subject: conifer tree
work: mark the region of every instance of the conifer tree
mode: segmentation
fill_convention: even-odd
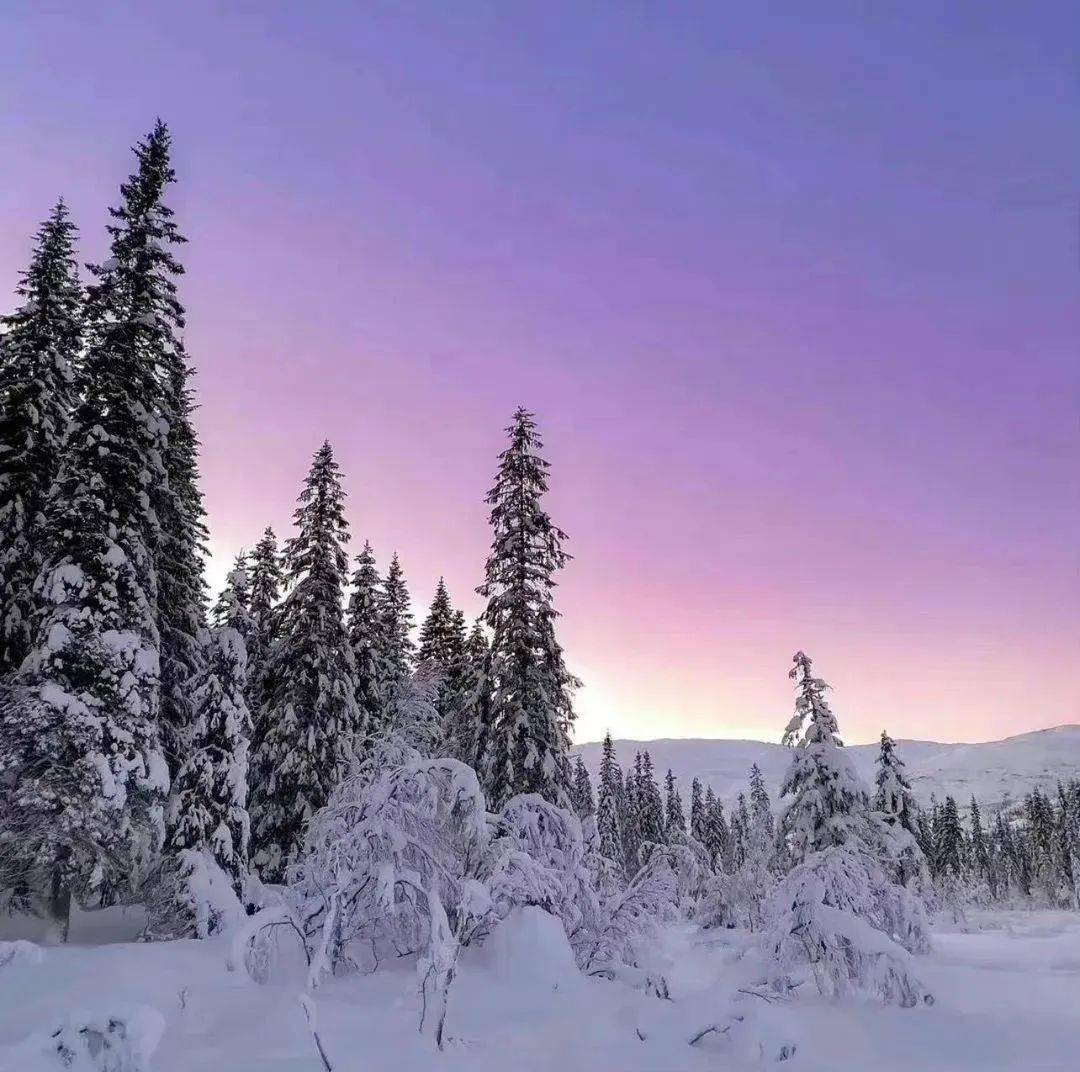
[[[479,719],[479,693],[488,646],[481,622],[477,621],[462,645],[460,653],[452,667],[449,679],[451,688],[446,701],[446,712],[444,718],[444,735],[450,755],[475,768],[477,764],[478,743],[481,729]],[[456,611],[454,629],[459,636],[465,635],[465,619],[461,611]]]
[[[212,609],[212,623],[215,628],[231,627],[236,629],[245,641],[245,647],[249,636],[254,630],[255,623],[251,611],[251,583],[247,553],[241,550],[234,560],[233,567],[226,578],[226,582]]]
[[[835,717],[825,698],[826,682],[813,676],[811,659],[801,651],[793,657],[794,666],[789,675],[797,689],[794,714],[785,731],[783,744],[794,746],[791,763],[780,793],[788,801],[783,818],[784,834],[794,862],[798,865],[810,853],[833,846],[867,847],[872,837],[868,819],[869,794],[843,750]]]
[[[575,757],[573,791],[573,803],[575,812],[582,820],[594,815],[596,810],[591,782],[583,760],[580,754]]]
[[[71,898],[107,900],[139,881],[159,850],[164,833],[163,802],[170,783],[160,735],[161,619],[168,630],[178,629],[179,586],[170,580],[168,614],[160,615],[158,558],[171,570],[176,561],[162,552],[161,524],[178,520],[162,506],[162,489],[169,489],[170,418],[175,417],[164,381],[175,360],[173,329],[183,320],[172,279],[180,271],[168,247],[181,240],[161,197],[174,178],[168,160],[169,134],[161,123],[135,150],[138,170],[121,187],[122,205],[112,210],[110,259],[90,269],[96,278],[86,297],[86,350],[81,360],[77,397],[59,470],[46,507],[44,534],[45,563],[35,589],[42,606],[34,645],[0,705],[0,777],[9,795],[4,824],[19,831],[17,852],[39,878],[47,874],[53,911],[62,915]]]
[[[706,791],[703,803],[704,819],[704,842],[713,868],[730,868],[730,842],[729,831],[722,804],[717,798],[710,785]]]
[[[691,836],[702,844],[707,846],[708,835],[707,830],[707,813],[700,780],[696,776],[691,782],[690,827]]]
[[[751,767],[749,776],[750,794],[751,827],[759,829],[770,839],[775,835],[775,828],[770,799],[759,767],[755,762]]]
[[[32,589],[43,567],[46,550],[44,523],[47,496],[58,474],[73,398],[73,379],[82,341],[82,296],[75,260],[76,229],[62,199],[39,229],[28,269],[22,274],[16,292],[22,303],[14,313],[0,318],[0,676],[17,669],[33,643],[37,601]]]
[[[382,698],[387,675],[383,659],[379,582],[373,551],[369,542],[365,542],[362,552],[356,557],[346,615],[348,641],[353,655],[356,698],[364,733],[373,738],[382,726],[383,702]]]
[[[500,456],[497,478],[487,497],[493,536],[483,585],[477,591],[488,601],[484,617],[491,634],[491,646],[485,667],[481,696],[482,743],[481,772],[488,798],[496,808],[518,792],[536,792],[555,805],[566,805],[570,796],[569,737],[574,718],[571,695],[578,682],[565,668],[562,650],[555,637],[554,576],[570,558],[562,547],[566,535],[554,525],[541,503],[548,488],[548,463],[541,455],[542,443],[532,414],[519,407],[508,430],[510,443]]]
[[[175,773],[192,723],[190,684],[201,668],[203,653],[199,637],[204,624],[206,599],[203,574],[204,514],[198,483],[198,442],[191,423],[190,367],[180,335],[184,327],[184,310],[177,297],[176,279],[184,272],[173,250],[185,242],[163,197],[176,178],[170,159],[171,136],[160,119],[146,139],[135,148],[139,168],[121,188],[122,204],[110,210],[111,257],[102,265],[89,267],[96,280],[87,292],[88,346],[91,357],[128,362],[139,371],[130,393],[143,406],[143,455],[152,462],[141,474],[145,499],[143,540],[151,559],[147,573],[156,583],[147,590],[158,626],[160,654],[160,714],[162,741],[170,768]]]
[[[988,896],[996,896],[996,882],[992,871],[988,843],[983,829],[980,810],[974,794],[971,799],[970,821],[971,827],[971,852],[973,876],[977,885],[985,884]]]
[[[354,664],[345,632],[342,605],[346,580],[348,527],[343,514],[344,493],[330,443],[325,442],[315,455],[294,515],[298,533],[285,544],[285,573],[291,588],[277,615],[279,636],[266,667],[263,731],[256,741],[251,805],[255,862],[265,880],[278,881],[300,852],[306,822],[325,804],[361,729],[353,678]]]
[[[877,788],[873,806],[875,810],[881,813],[887,822],[899,824],[902,828],[915,835],[916,831],[915,813],[916,809],[910,786],[905,774],[904,764],[895,751],[895,744],[886,732],[882,731],[877,761],[878,769],[875,782]]]
[[[209,643],[209,655],[192,697],[196,718],[191,739],[191,750],[176,777],[170,802],[168,850],[174,855],[189,849],[209,854],[230,879],[239,897],[248,872],[249,820],[247,809],[248,781],[248,754],[251,725],[245,697],[246,652],[242,635],[236,626],[246,619],[239,600],[234,600],[224,614],[225,622],[214,631]]]
[[[250,636],[245,638],[247,646],[247,697],[253,724],[253,737],[258,736],[263,696],[263,674],[268,654],[277,637],[276,615],[284,581],[280,556],[276,537],[272,528],[267,527],[249,556],[249,581],[250,585],[249,606],[253,627]]]
[[[664,839],[667,843],[672,844],[685,840],[686,824],[682,801],[672,771],[669,767],[665,779],[665,802]]]
[[[935,827],[936,856],[938,871],[944,875],[951,875],[954,880],[959,881],[964,875],[965,850],[963,829],[955,799],[950,794],[946,799]]]
[[[381,686],[382,721],[384,725],[392,724],[400,694],[409,678],[415,647],[411,634],[413,623],[410,598],[404,574],[397,553],[395,553],[378,595],[380,657],[383,675]]]
[[[462,738],[462,729],[472,718],[475,680],[469,672],[464,615],[452,607],[444,580],[440,577],[429,613],[421,625],[417,665],[431,667],[438,677],[439,685],[436,706],[445,730],[446,739],[456,748]]]
[[[597,825],[601,854],[621,868],[625,858],[622,836],[620,800],[623,782],[622,773],[616,760],[614,745],[610,733],[606,733],[603,742],[599,777],[597,807]]]
[[[439,577],[435,594],[427,616],[420,627],[417,661],[430,663],[446,674],[458,656],[462,639],[458,631],[459,624],[450,601],[444,578]]]
[[[663,802],[655,777],[651,754],[646,750],[643,754],[638,786],[639,812],[638,836],[640,844],[648,844],[660,845],[665,844],[664,828],[665,830]]]

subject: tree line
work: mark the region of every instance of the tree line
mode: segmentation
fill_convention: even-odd
[[[175,179],[169,130],[161,121],[134,149],[135,167],[109,212],[107,260],[78,269],[76,227],[62,199],[42,224],[17,290],[18,307],[0,320],[0,881],[11,905],[32,906],[65,920],[73,897],[88,906],[130,899],[165,872],[190,878],[208,853],[239,895],[252,867],[265,882],[281,882],[302,853],[306,827],[337,785],[391,731],[433,753],[452,754],[475,767],[496,806],[523,790],[566,804],[572,787],[568,754],[575,685],[556,637],[552,576],[566,563],[565,536],[543,509],[548,467],[533,414],[517,409],[489,496],[492,543],[479,592],[487,603],[481,619],[469,627],[441,580],[415,646],[408,587],[396,554],[383,577],[366,542],[349,570],[343,481],[329,441],[317,450],[297,501],[294,532],[280,546],[271,528],[238,560],[212,608],[204,579],[205,525],[190,360],[182,339],[186,313],[178,295],[183,237],[167,199]]]

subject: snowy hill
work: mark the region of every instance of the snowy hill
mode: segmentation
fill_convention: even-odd
[[[1054,792],[1058,781],[1080,776],[1080,725],[1065,725],[977,745],[899,740],[896,749],[906,765],[915,794],[922,804],[951,793],[963,807],[973,794],[985,810],[995,812],[1006,798],[1017,800],[1036,786]],[[709,784],[726,804],[745,789],[749,767],[757,762],[771,791],[775,796],[789,761],[789,751],[779,744],[747,740],[699,739],[662,739],[650,741],[616,740],[619,762],[626,770],[636,751],[648,749],[659,777],[672,768],[685,795],[694,776]],[[867,781],[872,781],[878,744],[850,746],[855,765]],[[579,749],[594,779],[599,766],[600,744],[592,741]]]

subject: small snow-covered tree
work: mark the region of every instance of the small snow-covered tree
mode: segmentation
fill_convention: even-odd
[[[488,600],[484,618],[492,636],[480,691],[481,744],[478,762],[486,792],[495,807],[521,792],[537,792],[555,805],[568,806],[570,798],[569,738],[574,718],[572,695],[577,682],[564,665],[563,652],[555,636],[554,575],[570,560],[563,548],[565,534],[553,524],[542,503],[548,488],[548,463],[539,453],[543,446],[532,414],[519,407],[507,432],[511,441],[500,457],[496,481],[486,499],[491,507],[492,544],[479,594]]]
[[[707,829],[707,811],[700,781],[696,776],[691,783],[690,818],[690,828],[691,836],[702,844],[706,844],[708,840]]]
[[[888,878],[874,859],[865,852],[835,846],[811,853],[778,886],[772,897],[772,927],[765,939],[771,985],[784,992],[798,979],[800,970],[807,969],[824,996],[862,995],[905,1007],[934,1001],[913,972],[910,954],[929,949],[928,929],[920,901]]]
[[[82,338],[82,296],[75,259],[76,228],[62,199],[39,229],[30,262],[16,289],[22,304],[14,313],[0,318],[0,676],[17,669],[34,641],[36,601],[33,586],[45,563],[46,545],[44,525],[47,496],[58,474],[73,398],[73,380]]]
[[[246,638],[248,650],[248,698],[254,723],[259,722],[262,699],[264,666],[269,652],[277,636],[276,616],[284,582],[277,540],[272,528],[267,527],[251,553],[248,564],[250,590],[249,607],[254,626],[251,635]]]
[[[647,750],[642,754],[642,761],[637,783],[638,819],[638,839],[639,847],[660,845],[665,843],[663,802],[655,777],[651,756]]]
[[[328,441],[316,452],[294,514],[298,533],[287,542],[285,553],[286,574],[292,587],[277,613],[279,635],[265,667],[263,715],[253,747],[253,779],[250,805],[254,861],[265,881],[281,880],[287,866],[299,856],[307,820],[324,805],[347,764],[351,748],[361,729],[353,676],[353,659],[346,637],[342,609],[347,560],[343,546],[348,537],[339,470]]]

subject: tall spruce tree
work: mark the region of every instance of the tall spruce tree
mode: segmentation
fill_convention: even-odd
[[[650,753],[646,749],[643,754],[638,791],[640,804],[639,839],[642,844],[647,843],[658,845],[665,844],[665,828],[663,802],[655,777],[654,769]]]
[[[377,736],[382,724],[383,703],[382,699],[386,678],[386,672],[381,643],[382,625],[380,606],[379,578],[371,545],[367,540],[355,561],[356,567],[353,572],[346,616],[348,642],[352,652],[357,703],[364,733],[369,737]]]
[[[409,592],[399,557],[395,551],[378,595],[380,656],[383,670],[383,680],[381,684],[382,723],[384,727],[393,725],[397,715],[397,707],[402,700],[412,667],[415,645],[412,639],[413,617]]]
[[[707,813],[700,780],[695,776],[691,783],[690,814],[690,832],[692,837],[703,845],[707,845]]]
[[[877,760],[878,769],[875,780],[876,790],[874,801],[874,809],[882,814],[887,822],[897,824],[912,834],[916,835],[916,807],[905,772],[905,765],[895,751],[895,744],[886,732],[882,731],[879,754]]]
[[[616,759],[615,750],[610,733],[606,733],[603,741],[598,783],[597,814],[597,825],[601,854],[621,869],[625,856],[622,836],[620,799],[622,794],[623,776]]]
[[[298,532],[285,545],[285,573],[291,588],[277,615],[280,634],[266,666],[263,727],[255,745],[253,790],[251,796],[254,861],[265,880],[279,881],[301,850],[306,822],[325,804],[347,761],[349,751],[362,728],[356,700],[353,657],[346,638],[342,604],[346,581],[348,527],[343,514],[344,495],[331,445],[326,441],[316,453],[293,515]]]
[[[449,676],[451,692],[446,701],[446,711],[444,717],[444,738],[450,755],[476,768],[480,726],[478,709],[480,685],[488,652],[488,645],[481,621],[477,621],[467,636],[464,615],[459,611],[455,611],[454,633],[465,638]]]
[[[684,840],[686,832],[686,822],[682,802],[672,770],[669,768],[665,777],[665,803],[664,836],[667,843],[676,843]]]
[[[569,739],[574,717],[572,694],[578,682],[567,670],[555,633],[554,576],[570,558],[562,546],[567,536],[553,524],[542,504],[547,489],[549,464],[541,455],[542,443],[532,414],[519,407],[508,430],[509,446],[500,454],[497,478],[485,501],[491,506],[492,544],[479,594],[488,600],[484,617],[491,634],[491,647],[486,662],[481,692],[482,752],[480,760],[482,779],[491,805],[498,808],[515,793],[534,792],[563,807],[570,801]]]
[[[0,318],[0,676],[18,668],[33,643],[37,601],[32,589],[45,563],[46,541],[44,522],[47,496],[58,474],[73,398],[73,380],[82,338],[82,296],[75,259],[76,228],[62,199],[39,229],[28,267],[15,290],[22,303],[14,313]]]
[[[276,614],[284,583],[281,560],[276,537],[272,528],[267,527],[249,556],[248,568],[250,585],[249,606],[253,627],[252,634],[246,638],[248,659],[247,686],[248,701],[254,725],[258,724],[261,705],[263,669],[270,649],[277,637]]]
[[[154,463],[142,472],[147,522],[144,540],[151,557],[155,587],[150,596],[159,630],[161,736],[171,771],[177,770],[192,722],[191,683],[202,667],[203,652],[199,637],[204,624],[206,596],[203,574],[204,514],[198,483],[198,441],[192,426],[191,370],[180,335],[185,325],[184,310],[177,297],[176,279],[184,272],[173,250],[185,242],[163,197],[176,178],[171,161],[171,136],[160,119],[148,137],[135,148],[139,169],[121,189],[122,205],[110,210],[111,257],[102,265],[89,267],[96,280],[88,291],[89,349],[140,365],[146,451]]]
[[[579,818],[584,819],[588,818],[595,814],[596,809],[591,781],[583,760],[580,754],[575,757],[573,789],[573,801],[574,809]]]
[[[201,519],[170,512],[183,495],[170,481],[177,415],[169,380],[180,352],[173,333],[183,321],[173,279],[181,271],[168,248],[181,240],[162,198],[172,180],[167,129],[161,123],[136,148],[137,170],[121,187],[121,206],[112,210],[110,258],[91,270],[96,280],[86,295],[86,348],[80,364],[77,398],[58,474],[45,511],[45,563],[35,589],[43,606],[33,647],[0,704],[0,773],[9,796],[4,823],[20,830],[17,853],[39,877],[47,873],[54,912],[63,913],[71,898],[108,900],[140,880],[160,848],[164,832],[163,803],[170,781],[160,731],[162,625],[172,637],[189,619],[178,572],[169,579],[164,616],[159,599],[158,561],[169,571],[177,567],[174,545],[162,537],[162,524],[200,526]],[[181,727],[171,721],[172,741]]]
[[[452,607],[444,580],[440,577],[429,612],[421,627],[417,664],[434,672],[438,680],[436,707],[444,728],[444,738],[455,750],[462,738],[462,728],[471,720],[473,707],[472,693],[475,689],[475,681],[469,672],[465,623],[463,614]]]
[[[783,814],[783,832],[794,863],[801,863],[810,853],[833,846],[866,847],[871,837],[868,818],[869,794],[843,749],[836,720],[825,697],[828,684],[813,676],[811,659],[800,651],[793,658],[794,665],[789,674],[797,690],[794,714],[785,731],[783,743],[793,747],[792,759],[781,790],[788,803]]]
[[[418,663],[430,663],[445,674],[457,658],[464,639],[460,634],[458,621],[450,601],[444,578],[440,577],[429,611],[420,628],[417,658]]]

